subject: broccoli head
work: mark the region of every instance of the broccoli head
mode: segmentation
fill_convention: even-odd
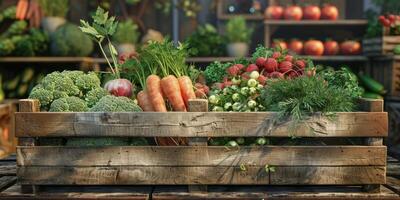
[[[42,85],[43,85],[45,89],[50,90],[59,91],[67,93],[68,96],[76,96],[80,94],[80,91],[78,87],[74,84],[73,80],[63,74],[59,72],[54,72],[52,73],[47,75],[42,81]]]
[[[93,107],[101,98],[110,94],[103,88],[99,87],[91,90],[85,95],[85,100],[89,108]]]
[[[89,36],[83,33],[77,26],[70,23],[66,23],[58,28],[53,34],[51,38],[51,53],[56,56],[88,56],[92,52],[93,48],[93,44]]]
[[[85,73],[82,71],[75,70],[71,71],[67,70],[65,70],[61,73],[74,81],[75,84],[76,82],[76,81],[78,78],[79,77],[84,75]]]
[[[101,84],[101,82],[98,76],[93,72],[90,73],[81,75],[76,78],[75,85],[82,91],[89,91],[93,89],[98,88]]]
[[[38,84],[40,85],[35,86],[32,90],[29,96],[30,99],[35,99],[39,100],[40,105],[42,109],[46,108],[47,107],[52,103],[53,99],[53,94],[51,90],[44,89],[42,85]]]
[[[88,108],[85,101],[77,97],[71,96],[73,97],[69,97],[57,99],[52,102],[49,111],[52,112],[84,112],[88,110]]]
[[[140,107],[136,104],[135,105],[134,101],[126,97],[118,97],[110,95],[108,95],[103,97],[88,111],[93,112],[138,112],[142,111]]]

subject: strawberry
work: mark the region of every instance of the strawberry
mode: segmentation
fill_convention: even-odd
[[[260,57],[256,59],[256,65],[261,68],[263,67],[265,62],[266,62],[266,58]]]
[[[246,72],[258,71],[259,70],[257,66],[258,65],[252,64],[248,65],[248,67],[246,68]]]
[[[285,61],[287,61],[292,62],[293,58],[294,57],[290,55],[286,55],[285,57]]]
[[[264,64],[264,69],[267,70],[265,71],[270,73],[276,71],[278,66],[278,64],[276,60],[277,59],[272,58],[268,58]]]
[[[271,55],[273,56],[271,57],[276,59],[280,57],[281,55],[281,53],[279,52],[275,52]]]
[[[301,69],[305,69],[306,65],[305,61],[303,60],[296,60],[294,64],[295,68],[296,66],[297,68],[303,70]]]
[[[285,73],[291,70],[293,65],[291,62],[287,61],[284,61],[280,63],[279,66],[279,70],[281,73]]]
[[[236,76],[238,75],[240,70],[238,66],[237,65],[233,65],[233,66],[227,68],[227,70],[226,70],[228,74],[232,76]]]
[[[261,85],[265,85],[266,79],[267,81],[267,77],[263,75],[259,75],[258,79],[257,79]]]

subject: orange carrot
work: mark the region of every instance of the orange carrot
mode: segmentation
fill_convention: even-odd
[[[20,0],[21,4],[20,5],[20,11],[19,15],[20,13],[19,18],[20,20],[24,20],[26,16],[28,9],[29,4],[28,0]]]
[[[184,101],[182,97],[178,79],[174,76],[172,75],[171,75],[164,77],[161,81],[161,87],[170,103],[175,111],[186,111],[186,109]]]
[[[147,112],[154,111],[153,105],[152,105],[149,97],[147,92],[145,91],[141,91],[137,94],[137,98],[139,106],[141,107],[143,111]]]
[[[188,107],[189,98],[190,99],[196,99],[196,96],[194,91],[192,82],[190,78],[191,77],[186,76],[182,76],[178,78],[180,89],[182,96],[186,106],[187,109]]]
[[[167,112],[166,106],[162,95],[161,86],[160,81],[161,83],[160,77],[159,77],[156,75],[149,75],[146,80],[146,84],[147,88],[148,96],[151,102],[154,109],[154,111],[161,112]]]

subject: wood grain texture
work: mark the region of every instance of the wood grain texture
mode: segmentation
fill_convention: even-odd
[[[384,110],[384,101],[379,99],[360,99],[359,105],[360,105],[363,110],[363,111],[370,112],[383,112]]]
[[[243,170],[238,167],[227,167],[223,166],[207,167],[105,167],[42,167],[18,167],[17,174],[21,184],[50,185],[198,185],[196,184],[205,185],[265,185],[269,184],[278,185],[292,185],[296,184],[307,185],[318,185],[381,184],[385,182],[385,167],[381,166],[368,166],[360,167],[356,166],[336,167],[315,166],[309,167],[290,167],[276,166],[276,172],[270,173],[266,172],[265,167],[254,167],[250,166]]]
[[[305,137],[387,137],[388,129],[388,118],[387,113],[381,112],[359,112],[337,113],[336,119],[330,119],[320,116],[314,116],[302,123],[296,130],[290,131],[288,122],[284,123],[275,123],[276,113],[240,113],[208,112],[204,113],[196,112],[179,113],[181,112],[159,113],[147,113],[16,113],[16,131],[17,137],[40,137],[94,136],[129,136],[152,137],[214,137],[253,136],[286,137],[292,135]]]
[[[257,166],[273,165],[292,166],[365,166],[375,165],[386,166],[386,146],[376,146],[372,147],[362,146],[275,146],[231,148],[212,146],[195,146],[191,147],[185,146],[175,146],[165,147],[163,146],[133,147],[40,147],[18,147],[17,152],[18,160],[17,165],[22,166],[132,166],[174,166],[178,167],[183,166],[238,166],[242,165]]]

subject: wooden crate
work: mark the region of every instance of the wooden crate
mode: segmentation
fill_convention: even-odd
[[[363,47],[363,54],[367,56],[371,56],[390,55],[394,55],[393,51],[395,47],[395,46],[400,44],[400,36],[383,36],[378,38],[374,38],[364,39],[362,43]]]
[[[365,72],[367,74],[382,84],[383,84],[387,92],[386,95],[388,97],[395,97],[400,96],[400,56],[381,56],[377,57],[370,58],[370,63]]]
[[[363,105],[368,112],[359,112],[337,113],[334,119],[316,115],[306,120],[296,129],[291,129],[288,123],[276,123],[277,113],[269,112],[246,113],[208,112],[207,100],[192,100],[188,109],[192,112],[144,113],[54,113],[38,112],[38,102],[34,100],[20,100],[20,112],[16,114],[16,133],[20,143],[17,149],[17,177],[24,191],[33,192],[41,185],[175,185],[188,185],[190,191],[205,191],[207,185],[363,185],[368,191],[378,191],[380,185],[385,183],[386,161],[386,147],[381,143],[388,131],[387,113],[383,112],[383,101],[365,101]],[[36,139],[46,137],[66,137],[187,137],[191,146],[117,146],[95,147],[40,146]],[[333,140],[329,146],[306,144],[301,146],[275,145],[252,147],[229,148],[222,146],[207,146],[207,137],[253,137],[288,138],[293,136],[326,140]],[[355,137],[362,138],[362,145],[334,145],[336,138],[346,139]],[[275,172],[266,170],[266,165],[275,167]]]
[[[387,111],[389,114],[389,130],[388,143],[391,145],[399,145],[400,143],[400,103],[390,103],[387,107]]]

